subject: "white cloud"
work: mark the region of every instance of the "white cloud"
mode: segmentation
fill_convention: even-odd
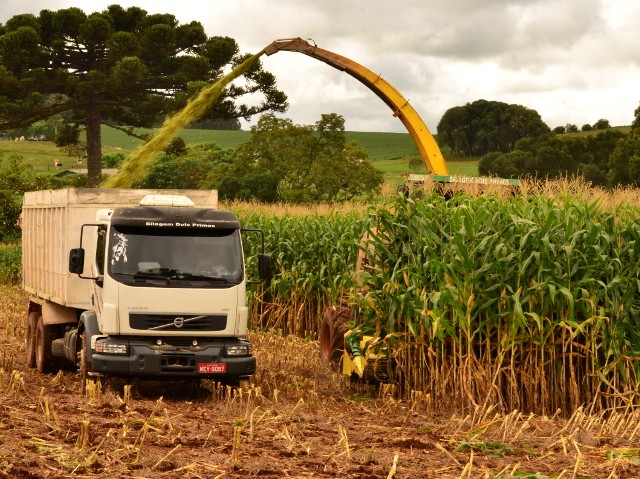
[[[226,35],[236,39],[244,52],[256,52],[275,39],[297,36],[314,39],[319,46],[352,59],[384,77],[408,99],[433,132],[446,109],[482,98],[520,104],[537,110],[550,127],[573,122],[579,126],[605,118],[615,125],[630,123],[640,100],[640,56],[637,52],[640,36],[636,23],[640,15],[640,3],[626,0],[402,0],[325,0],[321,2],[306,0],[184,0],[177,2],[170,0],[84,0],[81,4],[85,11],[100,11],[113,2],[126,7],[135,5],[152,12],[170,12],[183,22],[194,20],[202,22],[209,35]],[[263,60],[265,67],[276,75],[279,85],[289,97],[291,106],[287,116],[297,123],[309,124],[317,121],[322,113],[336,113],[344,115],[347,129],[369,131],[404,131],[402,125],[381,101],[353,78],[322,63],[296,53],[281,52]],[[73,0],[4,0],[0,7],[0,23],[18,13],[37,13],[43,8],[54,10],[79,5]]]

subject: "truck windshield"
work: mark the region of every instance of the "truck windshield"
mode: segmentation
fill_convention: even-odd
[[[108,274],[116,280],[133,286],[178,287],[214,287],[241,283],[243,275],[242,249],[238,230],[216,230],[151,228],[114,225],[110,230],[108,248],[106,252]]]

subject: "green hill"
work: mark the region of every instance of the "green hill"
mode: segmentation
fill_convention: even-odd
[[[427,171],[421,163],[417,148],[408,133],[368,132],[346,132],[347,141],[354,141],[367,150],[370,158],[377,168],[385,172],[390,183],[399,184],[402,180],[402,175],[413,172],[422,173]],[[48,171],[52,173],[59,171],[54,165],[54,160],[61,160],[63,168],[75,168],[86,167],[86,163],[82,161],[78,163],[75,157],[68,156],[50,142],[29,141],[21,142],[2,141],[0,145],[0,160],[15,154],[20,155],[38,171]],[[231,131],[184,129],[180,135],[187,144],[214,142],[223,148],[233,148],[249,139],[250,131]],[[114,128],[102,126],[102,154],[117,151],[127,154],[136,149],[143,142]],[[472,160],[448,162],[451,173],[471,175],[477,174],[477,162]],[[409,166],[412,159],[418,159],[417,165]]]

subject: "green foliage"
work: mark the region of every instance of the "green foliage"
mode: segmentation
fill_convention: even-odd
[[[22,205],[22,195],[27,191],[69,187],[86,187],[88,182],[87,175],[74,175],[64,178],[60,178],[48,175],[36,173],[32,165],[28,163],[19,155],[11,155],[8,159],[0,158],[0,242],[16,241],[20,236],[20,230],[17,225]]]
[[[134,188],[165,188],[192,189],[209,188],[206,182],[207,177],[218,165],[226,163],[229,152],[222,150],[214,144],[203,144],[186,147],[183,141],[174,143],[175,147],[170,147],[169,150],[183,151],[182,156],[166,153],[157,156],[145,176],[134,184]]]
[[[437,126],[438,136],[441,145],[450,147],[457,157],[467,157],[482,156],[491,152],[498,152],[507,153],[513,150],[518,140],[527,137],[535,138],[550,132],[549,128],[542,120],[539,114],[534,110],[518,105],[494,101],[478,100],[472,103],[452,108],[446,111]]]
[[[26,163],[20,156],[12,155],[9,159],[0,161],[0,242],[14,241],[19,238],[20,231],[17,225],[19,216],[21,211],[21,195],[26,191],[37,188],[38,184],[38,179],[33,173],[31,166]]]
[[[120,152],[111,152],[102,155],[102,166],[106,168],[119,168],[122,164],[126,158],[124,154]]]
[[[635,129],[640,128],[640,106],[639,106],[635,109],[634,114],[634,119],[631,126],[632,126],[632,129]]]
[[[181,156],[187,153],[187,147],[184,139],[178,136],[178,137],[174,138],[164,150],[166,154],[176,156]]]
[[[214,171],[209,179],[210,187],[218,187],[222,197],[229,199],[249,199],[256,198],[298,203],[308,203],[320,201],[336,201],[350,199],[358,196],[378,193],[383,180],[383,174],[375,169],[367,160],[367,153],[355,143],[347,143],[344,130],[344,119],[337,114],[324,115],[314,126],[296,126],[288,119],[279,119],[272,115],[263,115],[251,131],[251,138],[235,151],[232,162]]]
[[[78,125],[74,125],[64,122],[59,128],[57,134],[55,138],[55,145],[59,147],[63,147],[71,145],[75,145],[79,143],[80,134]]]
[[[598,130],[607,129],[611,127],[610,123],[608,120],[604,119],[600,119],[593,124],[593,128]]]
[[[610,169],[610,181],[615,184],[640,186],[640,129],[634,128],[628,136],[619,142],[611,155],[609,163]]]
[[[15,241],[19,238],[20,232],[17,223],[21,210],[21,206],[20,197],[10,190],[0,189],[0,242],[6,242]]]
[[[42,10],[39,15],[18,15],[8,20],[0,35],[0,108],[3,112],[0,129],[25,127],[38,119],[45,119],[64,112],[70,124],[84,124],[87,140],[89,178],[95,182],[100,172],[100,140],[99,131],[101,122],[134,126],[155,126],[165,116],[183,107],[191,95],[208,83],[219,80],[227,66],[234,66],[245,60],[234,39],[227,37],[207,37],[201,24],[195,21],[183,25],[171,14],[151,15],[138,7],[124,8],[111,4],[103,12],[88,14],[75,7],[55,11]],[[247,117],[263,111],[283,111],[287,108],[286,96],[276,88],[275,78],[258,63],[244,74],[245,82],[227,89],[222,99],[205,113],[205,119]],[[259,95],[259,101],[241,105],[241,99],[246,94]],[[69,135],[64,142],[74,139]]]
[[[10,129],[6,131],[7,135],[11,138],[14,138],[23,136],[27,139],[42,141],[43,140],[52,140],[54,137],[54,129],[52,123],[43,121],[39,121],[23,128],[15,129]]]
[[[21,246],[18,244],[0,244],[0,284],[9,285],[15,285],[20,283],[21,275]]]
[[[606,186],[613,177],[607,175],[610,167],[609,158],[619,141],[626,136],[623,132],[612,130],[608,130],[591,136],[541,136],[537,138],[523,138],[517,143],[514,151],[506,154],[490,153],[481,158],[478,166],[479,174],[487,176],[498,176],[506,178],[526,177],[551,178],[580,175],[595,185]],[[613,184],[620,183],[620,179],[616,177]]]
[[[189,127],[193,129],[226,130],[230,130],[237,131],[241,129],[241,125],[240,121],[236,118],[218,118],[214,119],[208,119],[192,122]]]

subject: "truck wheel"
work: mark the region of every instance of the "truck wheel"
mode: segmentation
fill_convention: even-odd
[[[26,348],[26,363],[29,368],[36,368],[36,331],[38,320],[39,314],[34,311],[29,313],[27,321],[26,332],[25,336]]]
[[[41,316],[39,316],[36,327],[35,342],[35,360],[37,370],[41,373],[47,373],[56,372],[59,368],[59,360],[52,355],[52,341],[57,338],[56,332],[56,325],[45,325]]]
[[[348,330],[347,323],[352,317],[352,308],[345,306],[333,306],[327,309],[323,317],[319,338],[320,353],[322,360],[333,364],[338,365],[342,356],[344,348],[344,333]]]

